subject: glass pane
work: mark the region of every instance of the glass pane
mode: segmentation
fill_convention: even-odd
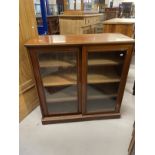
[[[87,12],[85,13],[90,12],[99,12],[99,2],[95,0],[84,0],[84,12]]]
[[[76,10],[81,10],[81,0],[76,0]]]
[[[75,1],[73,0],[68,0],[68,10],[75,10]]]
[[[50,4],[48,5],[49,9],[49,14],[47,15],[57,15],[58,13],[58,5],[56,4]]]
[[[91,112],[105,112],[114,111],[116,106],[116,102],[119,85],[125,54],[125,52],[121,52],[117,51],[115,52],[89,52],[88,55],[88,72],[87,83],[88,81],[87,90],[87,104],[86,109],[88,113]]]
[[[67,0],[67,5],[66,3],[67,9],[68,10],[81,10],[81,0]]]
[[[73,113],[78,111],[78,106],[77,85],[77,60],[76,62],[77,57],[76,52],[52,52],[50,53],[40,53],[39,56],[39,62],[41,75],[45,93],[47,106],[49,114],[69,113]]]

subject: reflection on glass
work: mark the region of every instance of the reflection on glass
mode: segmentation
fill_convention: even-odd
[[[116,102],[119,84],[121,76],[121,73],[125,55],[125,54],[126,53],[117,51],[115,52],[89,52],[88,55],[88,68],[87,83],[88,81],[87,90],[87,107],[86,111],[89,113],[90,112],[107,112],[114,111],[116,106]]]
[[[76,53],[70,52],[52,52],[50,53],[40,53],[38,57],[39,57],[40,73],[41,71],[42,81],[43,83],[45,96],[49,114],[71,113],[77,112],[78,108],[77,89],[77,74]]]

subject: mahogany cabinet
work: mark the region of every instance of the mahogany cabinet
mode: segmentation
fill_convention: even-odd
[[[120,109],[128,72],[130,62],[133,49],[134,40],[121,34],[104,33],[102,34],[66,35],[40,36],[36,38],[29,40],[25,45],[29,51],[29,55],[31,60],[39,96],[42,115],[42,123],[44,124],[71,121],[88,120],[106,118],[120,118]]]

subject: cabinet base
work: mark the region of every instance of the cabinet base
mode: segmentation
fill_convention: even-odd
[[[103,114],[87,115],[83,115],[79,114],[77,115],[61,116],[51,116],[42,118],[42,124],[45,124],[43,125],[48,124],[57,123],[68,122],[83,121],[91,120],[104,119],[119,118],[120,118],[121,114],[120,116],[120,113],[105,113],[107,114]]]

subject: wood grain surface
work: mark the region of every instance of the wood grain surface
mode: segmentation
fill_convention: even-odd
[[[29,47],[32,46],[46,46],[67,45],[84,45],[89,44],[87,45],[100,44],[110,44],[127,43],[134,43],[134,39],[131,38],[122,34],[116,33],[115,34],[111,33],[103,33],[101,34],[91,34],[73,35],[52,35],[40,36],[36,38],[31,39],[27,42],[26,42],[25,46]]]

